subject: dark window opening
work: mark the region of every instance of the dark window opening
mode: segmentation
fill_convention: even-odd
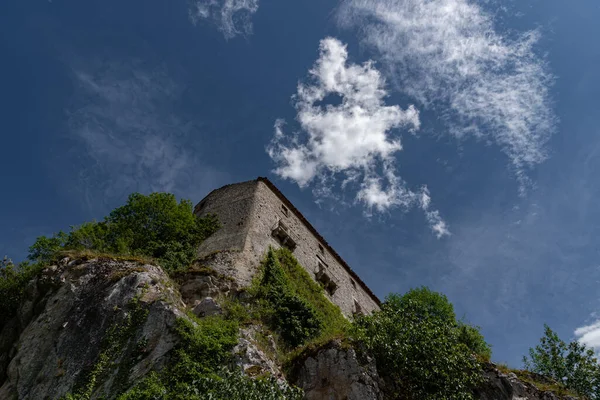
[[[289,215],[289,211],[287,207],[286,206],[282,204],[281,207],[281,209],[284,215],[287,216]]]
[[[350,279],[352,285],[355,290],[356,288],[356,281],[355,283],[354,279]]]
[[[322,255],[325,255],[324,247],[320,244],[318,244],[318,246],[319,250]]]

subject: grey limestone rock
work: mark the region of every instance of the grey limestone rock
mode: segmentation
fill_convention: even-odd
[[[218,315],[222,313],[222,309],[216,301],[211,297],[207,297],[202,300],[198,302],[196,306],[194,307],[193,312],[196,316],[200,317],[204,317],[209,316]]]
[[[255,376],[267,373],[280,380],[284,380],[284,376],[281,370],[274,360],[274,355],[276,351],[276,345],[272,336],[264,336],[259,326],[251,325],[241,329],[238,345],[233,350],[235,357],[235,364],[250,376]],[[263,335],[266,340],[259,341],[259,335]]]
[[[160,268],[150,265],[108,259],[62,260],[58,266],[49,267],[27,287],[27,296],[16,316],[0,330],[0,399],[16,398],[28,400],[60,398],[85,383],[91,370],[106,347],[111,328],[124,325],[133,311],[132,300],[136,298],[140,306],[147,311],[147,316],[123,340],[122,345],[111,360],[112,364],[94,389],[92,399],[104,395],[110,398],[145,375],[152,369],[163,365],[169,352],[177,340],[170,328],[178,316],[184,315],[176,306],[181,303],[178,294],[168,284],[168,278]]]
[[[297,367],[293,377],[294,383],[305,391],[305,399],[310,400],[377,400],[384,399],[382,388],[384,382],[379,378],[375,364],[372,359],[361,360],[354,348],[344,348],[339,342],[334,341],[307,358]]]
[[[484,365],[484,372],[485,382],[475,393],[475,397],[479,400],[578,400],[570,396],[561,396],[549,391],[540,390],[534,385],[528,382],[521,380],[514,372],[505,373],[498,369],[496,365],[492,363],[488,363]],[[528,373],[533,380],[540,382],[551,383],[548,379],[536,374]]]

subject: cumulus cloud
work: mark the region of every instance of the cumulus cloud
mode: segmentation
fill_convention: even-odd
[[[91,209],[103,208],[106,204],[121,200],[131,192],[165,191],[196,199],[209,188],[213,181],[222,178],[222,174],[198,161],[199,157],[188,144],[190,135],[197,133],[194,121],[179,114],[175,106],[183,91],[183,87],[170,78],[166,68],[160,65],[150,68],[140,62],[132,61],[121,62],[113,61],[86,60],[73,69],[75,92],[67,110],[69,136],[76,143],[71,152],[79,160],[78,184],[69,186],[78,188]]]
[[[335,38],[325,38],[320,45],[320,55],[310,72],[310,83],[300,83],[294,98],[298,122],[302,131],[290,134],[284,132],[284,121],[276,120],[274,137],[267,149],[270,156],[277,164],[276,173],[281,177],[292,180],[303,188],[313,182],[318,185],[317,192],[331,192],[322,185],[330,185],[340,178],[342,188],[357,186],[356,201],[363,203],[369,212],[373,210],[382,212],[394,207],[408,208],[412,206],[420,206],[426,212],[427,218],[438,236],[449,233],[437,211],[429,211],[429,199],[426,205],[420,202],[420,194],[411,191],[406,184],[395,172],[395,157],[402,148],[400,137],[393,131],[400,128],[414,132],[420,128],[419,111],[413,106],[403,109],[396,105],[386,105],[384,100],[387,95],[384,78],[370,61],[361,65],[348,63],[347,47]]]
[[[226,39],[230,39],[238,35],[250,35],[253,29],[251,19],[252,15],[258,10],[259,5],[257,0],[189,0],[189,19],[195,24],[202,20],[206,20],[213,21]]]
[[[589,325],[580,327],[575,330],[574,333],[578,341],[588,346],[596,349],[596,351],[600,351],[600,320]]]
[[[552,111],[549,89],[554,79],[542,58],[536,56],[533,49],[540,36],[538,31],[532,31],[510,38],[495,31],[492,18],[476,3],[468,0],[347,0],[341,5],[337,15],[342,27],[358,27],[363,45],[372,50],[400,91],[412,97],[424,107],[436,111],[438,116],[446,122],[449,132],[457,138],[471,135],[493,141],[506,153],[521,183],[526,183],[526,169],[546,159],[545,143],[555,130],[556,120]]]

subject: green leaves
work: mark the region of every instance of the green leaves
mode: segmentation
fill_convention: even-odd
[[[270,317],[269,323],[279,334],[285,343],[292,348],[302,345],[308,340],[317,336],[322,331],[323,323],[316,310],[306,299],[297,295],[294,291],[285,271],[282,267],[273,250],[269,249],[262,267],[262,276],[257,291],[259,299],[265,300],[271,309],[268,313]]]
[[[103,222],[87,222],[79,226],[73,226],[68,234],[62,231],[50,238],[43,236],[39,237],[29,250],[29,259],[48,264],[53,262],[61,250],[90,250],[115,254],[152,257],[158,260],[165,269],[172,271],[187,267],[194,259],[197,246],[205,239],[217,230],[219,225],[215,217],[211,216],[199,219],[193,214],[191,202],[183,200],[178,203],[174,195],[166,193],[153,193],[148,196],[135,193],[130,195],[126,204],[113,210]]]
[[[40,236],[33,245],[29,247],[29,251],[28,260],[35,261],[41,263],[51,263],[54,259],[56,253],[64,248],[69,236],[60,230],[59,233],[49,238],[45,236]]]
[[[393,383],[394,391],[390,396],[411,399],[425,400],[432,399],[441,400],[446,399],[459,400],[472,398],[472,389],[483,379],[474,353],[464,341],[462,336],[466,330],[460,328],[456,320],[453,308],[445,296],[423,287],[409,291],[404,295],[393,294],[387,297],[380,311],[358,319],[353,326],[353,337],[365,344],[367,348],[375,357],[378,369],[383,374]],[[468,334],[473,334],[473,330],[467,330]]]
[[[223,368],[211,375],[204,375],[190,382],[180,382],[172,389],[164,384],[157,373],[153,373],[133,389],[121,396],[118,400],[220,400],[224,399],[231,400],[303,400],[303,393],[299,388],[288,386],[285,382],[279,383],[274,377],[258,378],[254,379],[244,375],[244,373],[238,370],[231,371]]]
[[[458,321],[457,329],[458,331],[458,338],[461,343],[465,344],[470,351],[479,356],[485,360],[490,360],[492,352],[491,347],[485,340],[478,327],[469,325],[463,321]]]
[[[540,340],[540,344],[535,347],[529,349],[529,358],[523,356],[523,361],[525,368],[533,372],[549,377],[562,384],[567,388],[591,399],[600,399],[600,366],[593,350],[588,348],[583,344],[573,340],[568,344],[562,340],[548,325],[544,325],[544,335]]]
[[[198,363],[197,368],[201,369],[202,373],[214,370],[220,366],[229,362],[232,356],[231,351],[237,343],[238,329],[238,324],[234,321],[228,321],[218,317],[207,317],[194,322],[181,318],[177,320],[176,331],[181,339],[180,345],[178,351],[178,358],[194,360]]]
[[[0,261],[0,326],[4,325],[8,319],[14,316],[24,296],[27,283],[38,274],[42,267],[38,264],[31,264],[24,262],[17,265],[13,264],[10,259],[6,258]]]
[[[175,330],[181,338],[170,364],[159,373],[152,373],[137,385],[118,398],[120,400],[219,400],[223,399],[234,400],[299,400],[303,398],[301,389],[278,383],[276,379],[268,377],[254,379],[247,376],[240,370],[226,368],[232,361],[232,349],[237,344],[238,326],[237,322],[224,319],[218,316],[193,320],[178,319]]]

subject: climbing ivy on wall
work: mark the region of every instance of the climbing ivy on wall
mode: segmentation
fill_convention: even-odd
[[[343,316],[339,308],[326,298],[322,287],[316,283],[299,263],[288,249],[283,248],[275,250],[271,248],[267,253],[249,291],[252,297],[250,301],[242,306],[245,310],[237,313],[243,318],[242,313],[246,313],[246,318],[254,318],[270,328],[278,339],[279,346],[287,350],[292,350],[308,343],[343,334],[349,326],[349,322]]]

